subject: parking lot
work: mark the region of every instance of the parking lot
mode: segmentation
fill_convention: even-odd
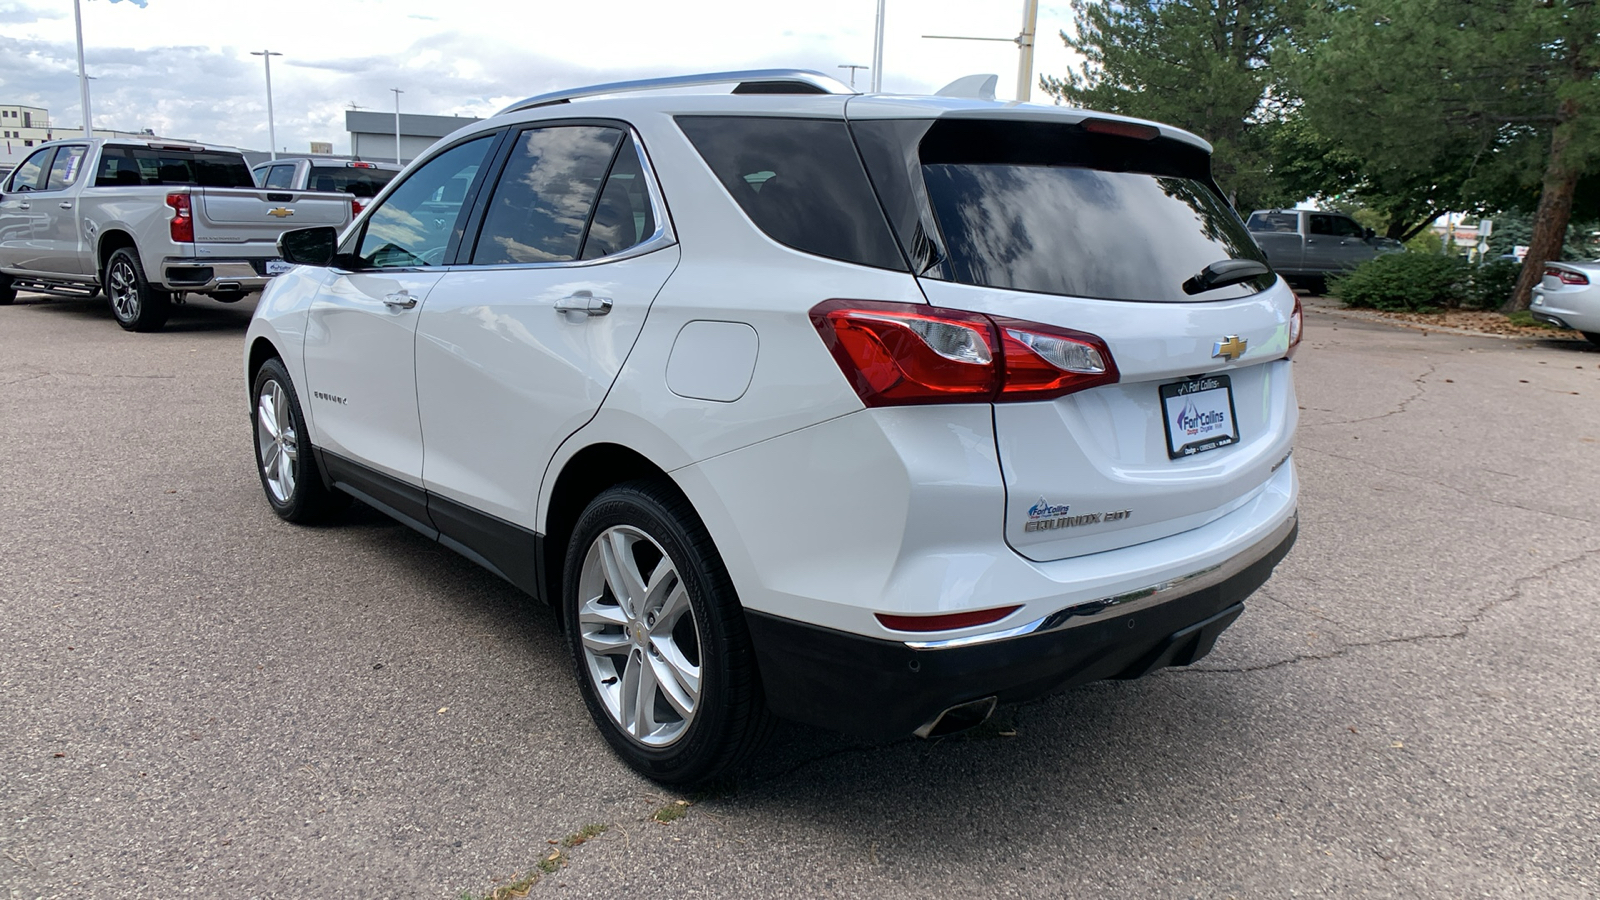
[[[9,897],[477,897],[550,861],[532,896],[909,897],[970,892],[1013,897],[1594,896],[1600,893],[1600,612],[1600,352],[1584,342],[1518,341],[1402,329],[1313,309],[1295,368],[1302,415],[1295,456],[1302,480],[1300,543],[1212,655],[1193,668],[1077,689],[1009,711],[973,734],[876,746],[787,725],[749,771],[705,794],[670,794],[615,761],[584,711],[564,643],[547,612],[468,561],[358,504],[338,525],[309,529],[280,523],[263,500],[253,466],[241,354],[253,297],[229,307],[202,300],[179,308],[162,334],[124,334],[101,302],[23,297],[0,312],[0,892]],[[567,849],[560,842],[591,823],[609,830]]]

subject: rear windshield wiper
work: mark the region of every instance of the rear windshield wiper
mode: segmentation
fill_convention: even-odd
[[[1182,283],[1182,290],[1187,294],[1193,295],[1216,288],[1237,283],[1270,273],[1269,267],[1258,260],[1229,258],[1208,264],[1201,272]]]

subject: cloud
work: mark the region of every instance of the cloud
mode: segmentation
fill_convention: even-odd
[[[125,0],[125,2],[128,2],[140,8],[146,8],[148,0]],[[111,0],[109,1],[113,3],[124,2],[124,0]]]
[[[46,8],[42,9],[32,7],[19,3],[0,3],[0,25],[24,25],[46,20],[63,18],[66,14],[58,10]]]

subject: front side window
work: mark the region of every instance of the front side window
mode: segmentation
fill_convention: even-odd
[[[1324,214],[1312,214],[1310,218],[1309,229],[1311,234],[1338,237],[1364,237],[1364,229],[1351,219],[1344,216]]]
[[[601,126],[573,125],[531,129],[522,133],[495,187],[471,261],[476,265],[562,262],[578,259],[587,225],[604,177],[625,134],[620,129]]]
[[[69,187],[76,182],[86,150],[84,146],[73,145],[59,148],[50,168],[45,190],[60,190]]]
[[[459,237],[463,207],[468,191],[494,140],[494,135],[486,135],[451,148],[436,156],[416,170],[371,213],[357,250],[362,264],[368,267],[381,268],[426,266],[441,264],[453,238]]]
[[[54,152],[54,148],[47,148],[30,156],[18,167],[8,183],[8,192],[23,192],[41,190],[43,178],[50,155]]]

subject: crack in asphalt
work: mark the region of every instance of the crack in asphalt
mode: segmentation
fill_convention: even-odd
[[[1223,668],[1188,667],[1166,669],[1157,674],[1174,676],[1224,674],[1242,674],[1269,670],[1306,662],[1314,662],[1338,659],[1355,650],[1399,644],[1415,644],[1432,641],[1453,640],[1469,637],[1473,627],[1495,609],[1520,599],[1527,584],[1543,579],[1561,568],[1579,563],[1600,554],[1600,546],[1553,563],[1531,574],[1515,579],[1508,594],[1492,599],[1481,605],[1462,621],[1456,631],[1427,633],[1340,644],[1336,649],[1328,653],[1299,655],[1258,665]]]
[[[1423,396],[1426,392],[1426,386],[1425,379],[1436,373],[1437,367],[1435,363],[1430,362],[1426,371],[1412,379],[1412,383],[1416,386],[1417,390],[1410,396],[1400,401],[1396,408],[1382,414],[1339,421],[1318,423],[1301,423],[1299,428],[1318,428],[1339,425],[1355,424],[1383,419],[1405,412],[1409,404]]]
[[[1367,460],[1343,455],[1319,448],[1303,445],[1296,445],[1296,452],[1307,451],[1328,456],[1427,484],[1445,488],[1465,496],[1482,497],[1481,493],[1467,490],[1452,484],[1380,465]],[[1594,520],[1526,506],[1508,501],[1495,501],[1495,505],[1513,508],[1529,512],[1586,524],[1599,524]]]

